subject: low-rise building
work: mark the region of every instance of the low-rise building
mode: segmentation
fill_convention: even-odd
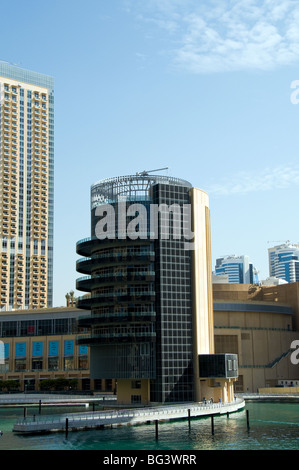
[[[14,381],[16,390],[26,391],[39,390],[43,388],[43,381],[52,381],[53,387],[58,379],[64,379],[64,387],[74,386],[79,390],[97,390],[112,391],[114,386],[113,381],[91,380],[89,370],[89,347],[76,344],[76,339],[79,333],[83,333],[78,327],[78,318],[88,314],[71,306],[71,308],[54,308],[27,310],[20,310],[9,312],[0,312],[0,336],[3,346],[4,357],[0,358],[0,381]]]
[[[259,286],[235,284],[213,284],[215,348],[215,353],[222,353],[228,351],[238,354],[239,368],[239,376],[235,386],[235,392],[256,392],[259,388],[278,386],[280,380],[290,381],[299,379],[299,370],[298,365],[292,363],[292,343],[299,339],[298,325],[299,283],[270,286]]]

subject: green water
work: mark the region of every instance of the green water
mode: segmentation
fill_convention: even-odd
[[[67,437],[62,433],[54,433],[45,435],[25,436],[12,432],[13,426],[18,417],[23,416],[23,409],[10,408],[6,409],[0,409],[0,428],[3,432],[0,442],[0,450],[130,450],[165,450],[188,451],[211,450],[299,450],[299,403],[261,403],[247,402],[244,410],[225,416],[214,416],[214,434],[212,433],[211,418],[192,419],[189,427],[188,420],[159,423],[159,434],[156,440],[155,428],[153,424],[84,431],[69,432]],[[47,414],[84,411],[84,409],[52,409],[44,407],[41,414]],[[38,413],[38,409],[28,409],[28,416]],[[246,409],[249,412],[249,431],[247,428]]]

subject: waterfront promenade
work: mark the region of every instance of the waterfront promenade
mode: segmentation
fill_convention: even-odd
[[[241,393],[236,395],[240,398],[242,398],[246,401],[256,401],[264,402],[268,401],[275,402],[299,402],[299,393],[297,392],[292,393],[290,392],[285,392],[282,388],[282,391],[275,393],[274,392],[268,393],[264,392],[262,393]]]
[[[46,394],[32,393],[34,394],[26,393],[17,393],[15,394],[0,394],[0,407],[17,407],[46,405],[47,406],[88,406],[92,404],[110,405],[115,403],[117,399],[115,395],[109,394],[86,395],[66,394]]]
[[[77,430],[87,429],[128,425],[133,425],[170,420],[187,419],[204,416],[210,416],[230,413],[235,412],[245,407],[245,401],[241,398],[236,398],[233,402],[227,403],[215,403],[207,402],[152,406],[136,408],[120,409],[115,409],[103,411],[97,411],[65,414],[59,415],[24,417],[18,420],[13,427],[14,432],[29,434]]]

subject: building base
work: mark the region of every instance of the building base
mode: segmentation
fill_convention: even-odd
[[[198,401],[212,400],[214,402],[229,403],[234,400],[234,383],[236,379],[224,378],[226,379],[217,379],[217,381],[214,379],[208,379],[200,380],[200,396]]]
[[[117,379],[117,402],[120,404],[132,404],[137,405],[139,404],[146,405],[150,403],[150,379]]]

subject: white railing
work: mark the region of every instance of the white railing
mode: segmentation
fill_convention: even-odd
[[[70,396],[61,394],[62,395],[50,394],[39,394],[21,393],[14,395],[0,395],[0,406],[3,404],[25,404],[29,403],[38,405],[40,400],[44,406],[49,403],[58,403],[63,402],[67,404],[77,402],[89,403],[101,401],[106,402],[104,401],[116,400],[116,395],[100,395],[96,396],[88,395],[74,395]]]

